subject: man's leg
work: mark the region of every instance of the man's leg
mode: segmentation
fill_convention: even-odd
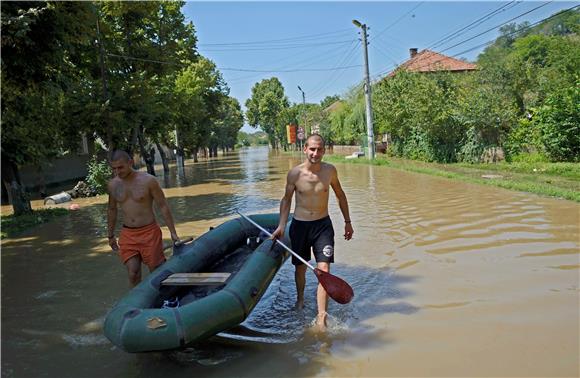
[[[139,254],[128,259],[125,263],[125,265],[127,268],[129,280],[131,287],[134,287],[141,282],[141,259]]]
[[[307,268],[306,264],[295,265],[295,279],[297,295],[296,308],[301,310],[304,306],[304,297],[305,283],[306,279],[305,276]]]
[[[317,324],[320,327],[326,327],[327,310],[328,300],[328,296],[325,290],[319,282],[317,290],[317,303],[318,307]],[[327,262],[317,262],[317,268],[321,270],[326,272],[330,272],[330,264]]]

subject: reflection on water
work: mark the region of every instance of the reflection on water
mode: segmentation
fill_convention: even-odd
[[[2,377],[96,377],[285,376],[377,376],[392,375],[423,376],[478,375],[487,376],[510,375],[578,376],[579,211],[579,204],[393,170],[385,167],[337,164],[338,172],[349,202],[355,235],[350,243],[341,239],[343,220],[336,199],[331,195],[330,211],[336,231],[336,262],[331,272],[348,281],[355,290],[355,299],[347,305],[329,304],[330,322],[327,334],[316,333],[311,326],[316,313],[316,278],[309,272],[307,276],[305,309],[297,311],[293,308],[296,294],[291,263],[285,263],[253,312],[242,324],[184,351],[130,355],[112,346],[102,335],[103,316],[128,289],[125,269],[106,244],[106,196],[75,201],[81,209],[15,238],[2,241]],[[187,163],[183,169],[172,166],[168,175],[158,177],[172,208],[179,234],[196,236],[234,216],[236,209],[246,213],[276,212],[284,189],[285,173],[302,159],[301,154],[270,154],[267,148],[250,148],[212,160]]]

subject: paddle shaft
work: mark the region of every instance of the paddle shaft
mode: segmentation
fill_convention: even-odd
[[[181,247],[181,246],[190,242],[193,240],[193,237],[189,237],[189,238],[182,240],[176,243],[165,245],[163,248],[163,250],[165,250],[171,247]]]
[[[305,264],[311,269],[316,272],[315,268],[295,252],[278,239],[275,239],[276,242],[298,259]],[[272,237],[272,234],[255,222],[248,217],[238,211],[236,211],[239,215],[249,222],[255,226],[270,237]]]

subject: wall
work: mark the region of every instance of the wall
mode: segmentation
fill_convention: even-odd
[[[331,154],[342,155],[346,156],[351,155],[355,152],[363,151],[365,150],[361,146],[339,145],[335,145],[328,149],[327,148],[327,153]],[[375,153],[386,153],[386,143],[376,142],[375,149]]]

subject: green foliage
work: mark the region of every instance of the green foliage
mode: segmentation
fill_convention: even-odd
[[[379,133],[389,133],[394,143],[395,149],[391,152],[402,157],[427,161],[439,161],[444,162],[455,161],[458,149],[462,140],[466,121],[458,113],[460,102],[459,93],[462,83],[460,78],[448,73],[440,72],[427,75],[402,71],[384,80],[376,87],[373,108],[376,118],[376,127]]]
[[[34,213],[17,216],[13,215],[1,216],[1,239],[3,239],[17,236],[23,232],[37,225],[48,222],[57,217],[68,214],[68,210],[61,208],[51,208],[47,209],[39,209],[34,211]]]
[[[274,77],[269,79],[265,79],[260,82],[255,84],[252,89],[252,96],[246,102],[246,115],[249,125],[255,127],[259,126],[268,136],[272,148],[277,148],[278,144],[285,140],[286,129],[285,129],[289,116],[287,109],[289,106],[289,102],[284,92],[284,88],[278,78]]]
[[[540,108],[536,112],[532,120],[533,124],[540,130],[542,142],[546,152],[552,161],[580,161],[580,82],[573,87],[565,88],[551,94]]]
[[[107,193],[107,185],[112,176],[112,171],[110,166],[107,160],[99,160],[95,154],[88,163],[87,167],[88,173],[86,180],[87,184],[95,191],[99,194],[103,194]]]
[[[175,116],[180,141],[180,145],[191,152],[195,152],[198,148],[206,146],[211,143],[210,136],[216,135],[216,130],[212,130],[212,122],[219,117],[220,111],[224,115],[230,111],[235,111],[235,104],[230,101],[226,102],[226,90],[223,85],[223,80],[214,63],[207,59],[201,58],[196,62],[191,64],[180,72],[175,81],[175,96],[174,100],[180,110]]]
[[[366,112],[364,96],[360,86],[352,88],[345,96],[345,99],[340,102],[327,116],[327,121],[324,125],[323,136],[325,136],[328,142],[332,144],[347,145],[360,145],[364,135],[366,135]]]
[[[525,153],[521,152],[523,153],[514,154],[509,161],[510,162],[515,165],[516,164],[524,163],[525,164],[530,164],[545,163],[549,162],[549,158],[544,154],[536,152],[529,153]]]
[[[327,108],[327,107],[340,100],[340,96],[338,95],[335,95],[331,96],[327,96],[320,102],[320,106],[323,110]]]
[[[240,104],[237,99],[230,97],[224,97],[220,102],[217,111],[217,115],[212,122],[213,142],[214,145],[222,148],[232,148],[236,143],[239,130],[243,127],[244,119]]]
[[[475,163],[479,163],[484,150],[485,146],[479,133],[473,125],[467,132],[464,140],[458,154],[458,161],[464,162]]]
[[[507,161],[517,161],[517,157],[521,155],[529,156],[533,153],[536,156],[544,156],[541,135],[539,128],[526,117],[519,120],[516,125],[512,128],[504,144],[504,149]]]

